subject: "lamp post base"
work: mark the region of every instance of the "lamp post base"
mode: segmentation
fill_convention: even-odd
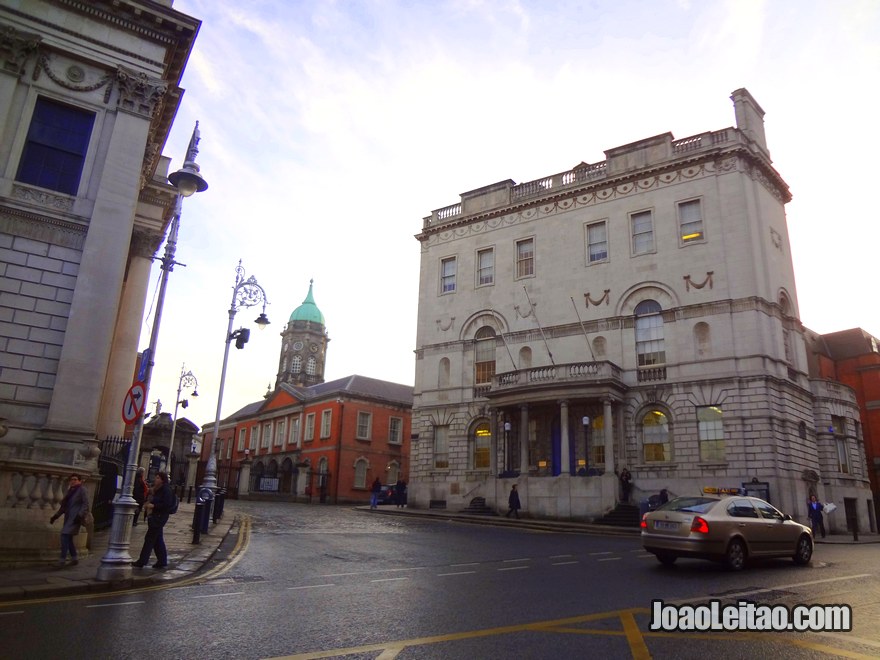
[[[131,579],[132,573],[130,547],[133,517],[138,505],[131,496],[120,496],[114,503],[110,538],[107,551],[102,558],[95,577],[98,581],[113,582]]]

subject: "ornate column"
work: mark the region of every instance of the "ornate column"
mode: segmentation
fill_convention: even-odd
[[[605,458],[605,474],[613,474],[615,465],[614,458],[613,423],[612,402],[610,398],[605,398],[603,401],[603,416],[604,436]]]
[[[519,471],[522,476],[527,476],[529,465],[528,461],[529,425],[528,405],[524,404],[520,406],[520,413],[521,417],[519,433],[520,449]]]
[[[570,447],[569,428],[568,409],[569,405],[567,400],[563,400],[559,402],[561,419],[560,428],[560,450],[561,454],[560,459],[560,473],[567,475],[571,474],[570,463]]]
[[[501,415],[500,411],[496,410],[491,416],[493,421],[491,426],[490,447],[490,463],[489,470],[493,478],[497,476],[498,472],[497,466],[498,464],[498,449],[499,445],[498,440],[502,428]]]

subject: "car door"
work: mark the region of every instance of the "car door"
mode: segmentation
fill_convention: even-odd
[[[774,507],[763,500],[756,499],[752,501],[761,516],[764,526],[767,543],[767,551],[776,554],[793,554],[800,531],[797,527],[786,523],[784,515]]]
[[[751,555],[762,554],[766,552],[765,547],[767,543],[766,532],[764,528],[764,522],[750,500],[745,498],[734,498],[728,503],[727,512],[732,524],[729,537],[737,533],[745,539]]]

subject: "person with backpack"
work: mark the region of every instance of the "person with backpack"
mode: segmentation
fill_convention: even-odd
[[[140,555],[137,561],[132,562],[132,567],[143,568],[147,563],[155,549],[157,561],[152,567],[158,569],[166,568],[168,564],[167,548],[164,541],[163,530],[169,516],[175,509],[176,497],[168,483],[168,475],[159,471],[155,476],[153,484],[153,493],[149,501],[145,506],[148,529],[145,535]]]
[[[132,491],[132,496],[138,505],[134,517],[132,525],[137,526],[139,522],[140,516],[149,494],[149,487],[144,479],[145,469],[139,466],[136,473],[135,480]]]

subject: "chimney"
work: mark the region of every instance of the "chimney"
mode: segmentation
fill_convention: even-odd
[[[731,98],[734,102],[736,126],[747,138],[753,142],[770,161],[770,157],[766,142],[763,117],[765,113],[748,91],[744,87],[732,92]]]

